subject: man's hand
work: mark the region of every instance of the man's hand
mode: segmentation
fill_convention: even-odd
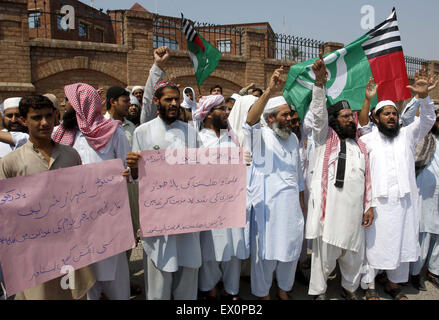
[[[438,75],[433,75],[431,74],[429,78],[429,84],[428,91],[430,92],[435,89],[439,81]]]
[[[372,223],[374,218],[373,208],[369,208],[366,213],[364,213],[363,217],[363,221],[362,225],[365,227],[369,227]]]
[[[368,82],[365,89],[365,97],[369,102],[373,99],[377,92],[378,86],[379,85],[375,85],[372,77],[371,77]]]
[[[243,156],[244,161],[248,167],[249,165],[250,167],[252,160],[252,155],[249,151],[245,150],[244,149]]]
[[[315,84],[315,85],[319,87],[323,87],[326,84],[327,80],[328,73],[327,72],[325,63],[323,59],[323,53],[321,50],[319,54],[319,59],[317,59],[314,63],[312,67],[312,69],[316,77]]]
[[[268,87],[266,91],[272,92],[274,91],[281,90],[284,83],[285,82],[281,79],[281,75],[283,71],[283,66],[281,66],[281,67],[275,70],[272,75],[270,79],[270,81]]]
[[[434,77],[430,76],[430,77],[427,76],[427,72],[425,68],[422,68],[422,69],[415,73],[415,82],[413,86],[410,85],[406,87],[409,88],[416,96],[417,94],[420,99],[425,99],[429,94],[429,92],[435,88],[438,80]]]
[[[126,157],[126,162],[127,166],[131,169],[131,174],[134,179],[137,179],[138,177],[138,162],[141,157],[140,152],[129,152]]]
[[[164,46],[161,47],[154,50],[154,62],[159,68],[163,69],[163,67],[169,59],[170,57],[170,51],[168,47]]]

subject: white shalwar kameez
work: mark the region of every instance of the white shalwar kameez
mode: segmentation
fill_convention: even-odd
[[[247,218],[247,224],[246,228],[239,228],[217,229],[200,232],[200,238],[201,250],[203,263],[199,271],[199,289],[202,291],[211,291],[221,279],[223,279],[224,287],[225,291],[231,295],[237,295],[239,290],[241,267],[241,261],[249,257],[250,250],[248,234],[245,230],[249,228],[249,221]],[[199,135],[203,148],[221,148],[238,147],[226,130],[222,130],[219,139],[213,130],[204,128],[200,131]]]
[[[374,278],[379,270],[386,270],[388,278],[392,283],[400,283],[407,282],[409,271],[409,262],[417,261],[420,254],[419,235],[419,223],[420,219],[418,190],[416,185],[414,153],[416,145],[429,132],[435,121],[434,104],[429,97],[420,100],[420,117],[415,119],[410,125],[401,128],[397,137],[391,139],[382,134],[378,129],[360,138],[366,143],[370,158],[372,189],[372,207],[374,207],[374,223],[366,231],[366,256],[365,275],[362,279],[362,288],[374,288]]]
[[[299,200],[299,193],[304,190],[304,181],[300,165],[299,144],[297,137],[292,133],[288,139],[282,139],[270,127],[261,127],[260,122],[253,126],[244,123],[244,136],[248,139],[246,144],[252,147],[252,159],[251,174],[248,182],[247,195],[247,208],[250,221],[251,271],[251,290],[253,295],[260,297],[267,296],[272,284],[273,274],[275,270],[279,288],[285,291],[290,291],[294,283],[295,271],[300,254],[303,240],[304,219]]]
[[[339,150],[329,159],[328,172],[328,179],[325,218],[322,219],[321,203],[322,199],[322,176],[328,129],[328,117],[325,100],[325,92],[322,88],[314,87],[310,111],[313,115],[312,120],[313,124],[314,156],[315,164],[311,182],[310,194],[306,227],[306,239],[312,239],[312,256],[311,275],[308,295],[319,295],[326,292],[328,277],[335,268],[338,261],[342,275],[342,287],[351,292],[355,291],[359,286],[364,253],[364,229],[362,225],[363,215],[370,207],[364,208],[365,180],[365,174],[366,166],[365,159],[354,139],[346,139],[346,163],[343,189],[335,187],[337,165]]]
[[[411,275],[418,275],[426,262],[428,263],[428,270],[435,275],[439,277],[439,137],[435,134],[435,139],[436,145],[435,152],[430,163],[419,173],[416,180],[421,200],[420,239],[421,254],[418,260],[411,265]]]
[[[198,277],[198,269],[201,265],[201,253],[199,232],[142,238],[143,249],[147,257],[144,255],[145,285],[148,289],[147,300],[170,300],[172,294],[175,300],[193,300],[197,299]],[[169,148],[177,149],[186,148],[197,148],[197,134],[194,128],[185,123],[177,120],[168,126],[159,116],[150,121],[141,125],[135,130],[133,140],[133,152],[144,150],[153,150],[158,147],[163,150]]]
[[[130,294],[129,271],[128,263],[126,253],[123,252],[116,255],[90,265],[96,277],[96,284],[88,291],[87,298],[90,300],[99,300],[101,292],[104,292],[107,297],[111,300],[129,300]],[[86,138],[80,130],[77,131],[73,147],[79,154],[83,164],[89,164],[119,158],[122,160],[125,167],[126,155],[130,150],[130,146],[122,128],[119,126],[105,147],[97,151],[90,146]]]

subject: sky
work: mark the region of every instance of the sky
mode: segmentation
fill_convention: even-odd
[[[330,1],[308,0],[216,0],[137,0],[138,3],[151,12],[169,16],[180,17],[180,11],[191,20],[216,24],[232,24],[258,22],[269,22],[275,32],[315,39],[322,41],[340,42],[346,45],[353,41],[367,32],[361,25],[361,21],[366,14],[361,13],[362,7],[368,5],[373,7],[375,15],[375,26],[383,21],[391,14],[392,8],[396,8],[403,47],[405,55],[431,60],[439,60],[439,25],[437,15],[439,11],[439,0],[334,0]],[[133,0],[83,0],[81,1],[96,8],[111,9],[128,9],[137,1]]]

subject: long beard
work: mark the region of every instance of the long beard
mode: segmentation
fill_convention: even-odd
[[[126,119],[130,121],[134,124],[136,125],[140,124],[140,112],[136,112],[136,114],[130,114],[130,113],[126,116],[125,117]]]
[[[345,139],[349,138],[354,139],[356,138],[356,127],[354,123],[351,123],[345,126],[341,126],[336,118],[330,115],[329,120],[329,126],[336,132],[340,139]]]
[[[76,112],[73,107],[64,113],[62,120],[62,127],[68,130],[74,129],[78,127],[77,119],[76,116]]]
[[[285,140],[289,138],[291,135],[292,131],[290,127],[281,127],[277,121],[272,124],[272,128],[279,137]]]
[[[157,106],[159,113],[161,119],[165,122],[169,122],[171,123],[177,120],[178,118],[179,112],[177,112],[175,117],[168,117],[166,110],[166,108],[164,107],[159,103]]]
[[[439,130],[437,125],[436,124],[434,125],[433,126],[431,130],[431,134],[432,133],[437,136],[439,136]]]
[[[381,122],[377,124],[377,126],[380,132],[389,138],[393,138],[399,135],[400,127],[401,126],[397,125],[393,128],[389,128],[384,125]]]
[[[301,134],[300,127],[297,127],[293,129],[292,128],[292,132],[295,134],[299,141],[301,140]]]
[[[224,124],[224,121],[218,116],[214,116],[212,120],[213,127],[216,129],[220,130],[224,130],[228,128],[227,120]]]

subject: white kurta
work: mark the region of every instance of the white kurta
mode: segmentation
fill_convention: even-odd
[[[239,259],[248,259],[250,251],[249,240],[245,235],[245,228],[229,228],[227,229],[217,229],[201,232],[200,237],[201,249],[203,261],[230,261],[232,257],[236,257]],[[222,134],[219,139],[213,130],[206,129],[206,128],[200,131],[199,136],[202,143],[202,147],[207,148],[220,148],[237,147],[236,143],[231,138],[225,130]],[[249,227],[249,221],[247,218],[247,230]]]
[[[6,143],[0,142],[0,159],[7,155],[7,154],[21,146],[26,143],[29,137],[29,135],[25,133],[19,132],[10,132],[15,145],[16,146],[12,145]],[[4,132],[9,132],[5,129],[1,130]]]
[[[142,100],[142,106],[141,110],[140,123],[142,124],[150,121],[157,117],[157,106],[153,103],[154,89],[155,84],[163,78],[165,74],[163,70],[159,68],[156,64],[153,64],[149,72],[149,74],[144,90],[144,94]]]
[[[435,135],[436,146],[435,153],[431,161],[419,174],[416,180],[421,200],[421,213],[420,232],[425,232],[435,234],[439,234],[439,137]]]
[[[74,141],[73,147],[79,154],[83,164],[89,164],[118,158],[122,159],[125,167],[126,157],[127,153],[130,152],[130,146],[122,128],[119,126],[105,147],[98,151],[97,151],[91,147],[82,132],[78,130]],[[126,264],[126,256],[125,251],[121,253],[98,262],[91,265],[97,281],[113,281],[116,277],[117,265],[121,263],[121,259],[125,259]]]
[[[293,134],[286,140],[282,139],[269,127],[261,127],[259,123],[251,127],[245,122],[244,127],[244,136],[251,140],[246,144],[252,146],[253,159],[247,192],[247,208],[249,216],[252,206],[255,214],[255,229],[251,229],[251,237],[258,240],[258,256],[263,260],[275,260],[283,262],[291,262],[299,259],[303,238],[304,219],[299,200],[299,193],[304,190],[304,181],[300,164],[299,145],[297,137]]]
[[[321,221],[322,213],[321,207],[322,195],[322,175],[325,149],[328,130],[328,116],[325,101],[325,93],[323,89],[314,86],[313,99],[309,109],[313,114],[313,138],[315,146],[314,157],[315,164],[311,184],[310,197],[308,203],[308,211],[306,227],[306,239],[314,239],[321,237],[324,242],[343,249],[358,252],[364,240],[364,229],[362,222],[364,212],[369,209],[363,205],[365,185],[365,159],[354,139],[346,139],[346,164],[344,184],[343,188],[336,188],[335,186],[338,152],[329,159],[328,174],[328,183],[325,218]]]
[[[179,267],[198,268],[201,266],[201,254],[199,232],[194,233],[190,233],[142,238],[142,242],[145,252],[155,265],[159,269],[166,272],[176,272]],[[168,126],[159,116],[155,119],[141,125],[134,131],[133,144],[133,152],[144,150],[153,150],[156,145],[159,149],[173,148],[196,148],[198,144],[197,139],[197,134],[194,128],[185,123],[178,120]]]
[[[430,98],[420,99],[421,108],[420,117],[415,119],[410,125],[401,128],[398,137],[390,139],[377,130],[376,130],[360,138],[366,143],[370,158],[372,189],[372,207],[375,207],[375,217],[374,222],[366,231],[366,255],[369,268],[385,270],[395,270],[403,263],[416,261],[420,255],[419,236],[419,199],[415,176],[414,153],[416,145],[429,132],[435,121],[434,105]]]

